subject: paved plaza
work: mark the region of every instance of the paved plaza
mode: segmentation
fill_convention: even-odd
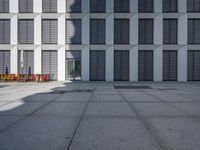
[[[49,83],[0,83],[0,150],[200,150],[200,82],[181,83],[173,82],[160,82],[156,83],[146,82],[78,82],[74,83],[58,82],[53,82]]]

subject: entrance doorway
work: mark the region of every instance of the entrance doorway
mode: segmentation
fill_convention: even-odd
[[[67,76],[67,80],[73,81],[80,80],[81,80],[81,51],[67,51],[67,56],[66,54],[67,58],[66,60],[67,74],[66,72]]]

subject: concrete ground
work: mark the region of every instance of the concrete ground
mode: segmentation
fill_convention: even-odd
[[[200,150],[200,83],[190,83],[162,82],[158,83],[124,82],[115,82],[111,83],[99,82],[93,82],[89,83],[85,82],[73,83],[51,82],[53,83],[26,83],[0,83],[0,150]],[[118,86],[117,90],[114,86]]]

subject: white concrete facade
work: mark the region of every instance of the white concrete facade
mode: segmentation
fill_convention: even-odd
[[[99,14],[95,13],[90,13],[89,0],[82,0],[82,13],[70,14],[66,12],[65,0],[58,0],[57,9],[57,13],[42,13],[42,0],[33,0],[33,13],[19,14],[18,11],[18,0],[13,0],[10,3],[10,13],[0,14],[0,19],[11,19],[11,39],[10,44],[0,44],[0,50],[11,50],[11,73],[17,73],[17,51],[21,49],[34,50],[34,72],[40,75],[42,68],[42,62],[41,58],[42,50],[58,50],[58,80],[62,81],[66,80],[66,61],[65,50],[82,50],[82,81],[89,81],[90,71],[89,54],[90,50],[98,50],[103,48],[106,52],[106,81],[113,81],[114,63],[114,50],[120,49],[121,50],[130,50],[130,81],[138,81],[138,50],[154,50],[154,81],[162,81],[163,51],[168,49],[168,45],[163,45],[163,18],[178,18],[178,45],[171,45],[171,50],[178,50],[178,81],[187,81],[187,52],[188,48],[187,41],[187,26],[188,18],[200,18],[200,16],[193,14],[188,15],[186,8],[187,4],[187,0],[179,0],[178,7],[178,13],[162,13],[162,0],[154,0],[154,13],[138,13],[138,0],[130,0],[130,13],[124,13],[114,14],[114,0],[106,0],[106,13]],[[82,19],[82,45],[70,45],[65,43],[65,22],[66,18],[78,18]],[[130,21],[130,45],[114,45],[114,18],[128,18]],[[150,45],[138,45],[138,18],[150,18],[154,19],[154,44]],[[28,45],[18,44],[18,35],[17,37],[18,21],[19,18],[30,18],[34,19],[34,44]],[[41,25],[41,21],[46,18],[58,19],[58,44],[42,45]],[[90,18],[104,18],[106,21],[106,44],[102,45],[90,45],[90,23]],[[195,45],[195,49],[200,49],[200,45]]]

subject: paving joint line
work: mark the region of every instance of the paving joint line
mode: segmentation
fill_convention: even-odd
[[[69,143],[66,147],[66,150],[69,150],[71,147],[73,141],[77,132],[82,121],[84,117],[86,111],[89,105],[92,100],[93,96],[93,94],[95,90],[91,92],[91,95],[82,113],[76,127],[72,136]]]
[[[60,95],[48,102],[43,105],[32,112],[24,116],[18,120],[14,122],[6,127],[4,129],[0,130],[0,134],[4,132],[6,130],[20,122],[24,120],[32,115],[38,111],[42,109],[53,102],[58,98],[61,96],[62,96],[62,94]]]
[[[152,131],[148,124],[143,118],[137,111],[135,108],[134,109],[132,105],[130,104],[133,104],[128,101],[127,100],[124,96],[120,91],[118,91],[123,99],[129,106],[133,112],[134,113],[136,114],[136,118],[140,120],[140,121],[144,126],[150,134],[155,140],[159,147],[163,150],[167,150],[162,144],[161,140],[162,139],[158,138],[157,137]]]

